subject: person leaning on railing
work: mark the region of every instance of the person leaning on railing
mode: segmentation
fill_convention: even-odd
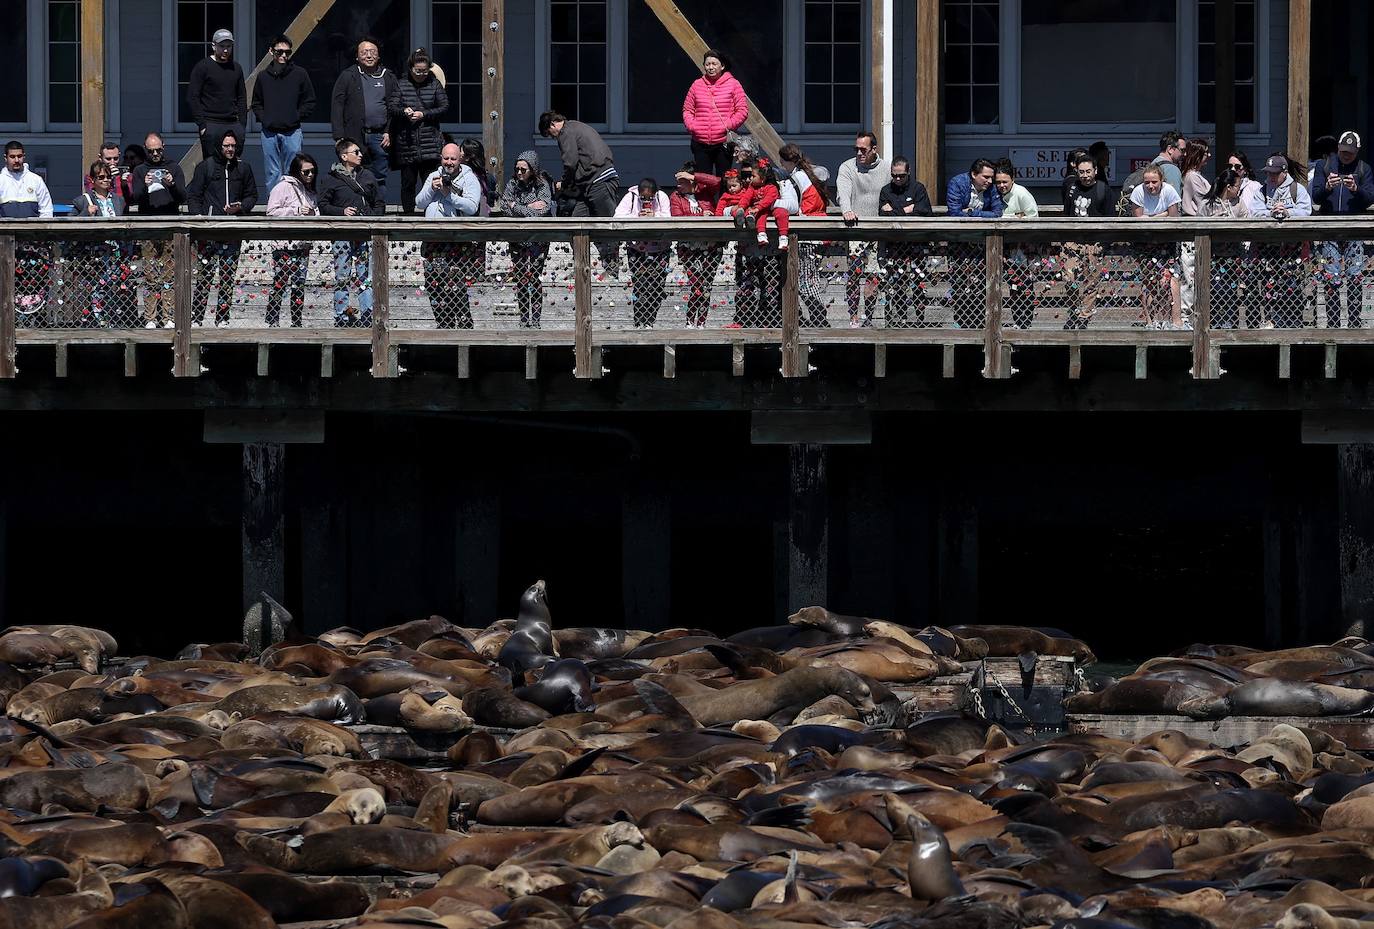
[[[1025,246],[1014,244],[1004,249],[1004,276],[1008,285],[1008,305],[1014,326],[1023,329],[1030,328],[1034,315],[1034,276],[1031,264],[1033,252]],[[1015,168],[1010,160],[1002,160],[995,166],[994,183],[1004,203],[1002,219],[1035,219],[1039,217],[1038,204],[1028,190],[1015,182]]]
[[[140,216],[177,216],[186,200],[186,184],[180,165],[166,160],[165,142],[159,133],[149,132],[144,143],[145,161],[133,169],[132,180],[133,200],[131,204]],[[143,281],[145,289],[144,308],[145,328],[174,328],[173,300],[171,293],[175,271],[171,239],[147,239],[143,246]]]
[[[273,259],[274,275],[264,320],[270,328],[279,325],[283,297],[289,290],[291,327],[303,326],[304,291],[311,246],[309,241],[287,239],[272,242],[270,246]],[[288,171],[271,191],[267,206],[267,214],[272,217],[287,218],[320,215],[317,198],[318,165],[310,154],[298,153],[291,160]]]
[[[1202,199],[1206,196],[1212,185],[1203,172],[1211,156],[1210,140],[1196,136],[1188,140],[1180,165],[1182,184],[1179,193],[1181,199],[1179,212],[1181,216],[1196,217],[1200,215]],[[1195,273],[1196,257],[1195,244],[1191,241],[1183,241],[1178,244],[1179,274],[1173,275],[1172,296],[1176,308],[1175,319],[1191,323],[1195,298]]]
[[[788,143],[779,150],[780,166],[786,177],[781,187],[784,200],[790,211],[794,197],[798,216],[825,216],[831,202],[826,186],[830,176],[827,167],[813,163],[797,145]],[[830,327],[823,301],[828,279],[821,268],[821,254],[824,249],[833,249],[837,246],[848,247],[846,242],[825,242],[803,238],[795,246],[797,254],[797,289],[804,314],[803,325],[820,328]]]
[[[422,245],[425,285],[437,328],[473,329],[469,290],[484,259],[485,243],[466,241],[424,241]],[[478,214],[482,201],[481,185],[473,171],[462,162],[461,148],[456,144],[450,143],[442,147],[440,166],[423,181],[417,194],[416,205],[423,210],[426,218],[435,219],[467,218]]]
[[[499,201],[501,211],[508,216],[530,219],[551,217],[553,212],[552,180],[541,169],[540,160],[535,150],[527,150],[519,154],[514,167],[514,176],[507,182]],[[510,242],[509,246],[521,326],[525,328],[540,328],[543,299],[542,275],[548,251],[548,243],[541,241]]]
[[[1211,293],[1212,297],[1211,325],[1216,328],[1234,328],[1239,325],[1241,309],[1251,288],[1247,275],[1249,243],[1213,239],[1212,247]],[[1244,194],[1245,176],[1233,166],[1223,169],[1201,202],[1200,216],[1209,219],[1245,219],[1251,216]],[[1248,325],[1258,325],[1258,320],[1251,320]]]
[[[665,296],[668,267],[670,258],[669,243],[661,239],[626,242],[627,257],[631,278],[632,321],[635,328],[650,328],[655,325],[660,307]],[[616,209],[615,216],[629,218],[667,217],[671,215],[671,207],[667,196],[652,178],[645,178],[634,188],[625,194]]]
[[[687,290],[686,321],[688,328],[704,328],[709,311],[712,284],[724,254],[724,244],[715,241],[690,239],[677,242],[678,262],[683,271]],[[709,217],[715,215],[716,203],[720,188],[720,178],[704,171],[696,171],[696,162],[688,161],[675,174],[676,189],[669,195],[670,213],[675,217]]]
[[[1147,321],[1147,327],[1153,329],[1180,328],[1181,322],[1172,311],[1173,305],[1170,293],[1170,283],[1176,272],[1176,249],[1172,244],[1150,243],[1139,243],[1134,246],[1139,272],[1142,308]],[[1179,193],[1169,184],[1164,181],[1164,172],[1160,164],[1151,164],[1144,169],[1142,182],[1130,193],[1133,217],[1139,219],[1166,219],[1179,217],[1181,199]]]
[[[224,129],[221,134],[216,154],[197,165],[187,189],[188,212],[194,215],[235,218],[248,215],[258,201],[258,189],[251,167],[239,157],[240,137],[231,129]],[[211,282],[218,276],[215,321],[216,327],[228,327],[232,292],[239,261],[241,242],[232,240],[201,240],[195,244],[202,265],[196,275],[192,304],[192,326],[203,324]]]
[[[1066,312],[1064,329],[1086,329],[1096,310],[1096,303],[1102,273],[1101,264],[1102,247],[1099,243],[1066,241],[1061,245],[1062,269],[1064,283],[1076,306]],[[1080,218],[1100,218],[1114,216],[1116,212],[1111,190],[1099,176],[1096,162],[1085,150],[1075,163],[1073,180],[1063,190],[1064,216]]]
[[[382,190],[376,177],[361,165],[364,155],[362,147],[353,139],[345,138],[336,143],[336,153],[340,159],[321,180],[318,195],[319,208],[323,215],[350,217],[383,215],[385,206]],[[373,298],[370,262],[370,246],[367,238],[353,241],[335,241],[332,246],[335,285],[334,296],[334,326],[339,327],[370,327],[372,323]],[[358,289],[357,312],[349,307],[350,292]]]
[[[959,243],[950,247],[950,301],[956,326],[978,328],[984,325],[986,318],[981,249],[975,244]],[[968,171],[954,176],[947,183],[946,200],[949,217],[965,219],[1000,219],[1003,211],[1001,197],[993,182],[995,168],[991,161],[980,157],[974,161]]]
[[[87,271],[94,280],[89,291],[89,302],[82,309],[81,325],[127,327],[133,323],[135,292],[129,281],[132,275],[129,263],[133,253],[132,247],[116,240],[94,241],[83,240],[68,246],[76,267]],[[72,205],[74,216],[81,219],[110,219],[122,217],[127,212],[125,199],[114,186],[118,180],[113,168],[103,159],[91,163],[87,176],[90,189],[76,197]]]
[[[50,194],[44,180],[27,167],[24,145],[17,140],[9,140],[4,147],[5,166],[0,173],[0,218],[53,218],[53,208]],[[21,324],[30,324],[47,303],[49,249],[45,246],[22,240],[16,246],[15,274],[16,308]]]
[[[1305,289],[1310,277],[1307,273],[1308,244],[1300,242],[1257,243],[1253,251],[1258,265],[1259,293],[1268,321],[1264,327],[1295,328],[1302,326]],[[1271,218],[1277,221],[1310,216],[1312,211],[1311,197],[1305,182],[1299,175],[1303,168],[1282,152],[1276,152],[1267,159],[1263,169],[1265,180],[1262,211],[1256,216]]]
[[[884,273],[883,286],[887,300],[886,326],[894,328],[905,328],[924,325],[924,288],[926,281],[926,249],[922,244],[909,240],[896,243],[884,238],[878,245],[877,258]],[[912,178],[910,162],[905,156],[896,156],[891,161],[889,182],[880,192],[879,217],[887,219],[918,219],[934,216],[926,187]]]
[[[1323,216],[1351,216],[1365,213],[1374,202],[1374,175],[1369,165],[1359,158],[1361,140],[1358,133],[1348,130],[1339,137],[1336,157],[1319,161],[1312,175],[1310,191],[1315,212]],[[1339,328],[1341,296],[1345,292],[1349,328],[1359,328],[1361,324],[1361,306],[1363,295],[1363,275],[1366,258],[1364,242],[1358,238],[1344,241],[1327,241],[1320,244],[1320,277],[1324,286],[1328,328]]]
[[[890,182],[891,165],[880,157],[876,133],[862,129],[856,136],[854,146],[855,156],[842,164],[837,175],[837,192],[840,208],[845,222],[852,225],[858,223],[862,217],[879,217],[881,189]],[[876,301],[876,281],[864,287],[864,276],[869,259],[877,253],[874,243],[858,241],[851,244],[850,261],[845,284],[845,294],[852,328],[871,325],[872,315],[870,301]]]

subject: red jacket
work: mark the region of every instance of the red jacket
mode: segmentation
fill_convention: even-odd
[[[753,189],[754,197],[748,208],[748,212],[752,215],[769,212],[776,206],[780,195],[779,187],[771,181]]]
[[[683,122],[693,139],[707,145],[719,144],[725,141],[727,131],[738,129],[748,117],[748,102],[742,86],[727,70],[711,82],[704,76],[692,82],[683,104]]]
[[[717,215],[724,215],[724,211],[730,207],[739,207],[748,210],[754,201],[756,193],[752,187],[745,186],[738,193],[722,192],[716,203]]]
[[[669,196],[671,216],[715,216],[716,200],[719,194],[720,180],[714,175],[698,172],[695,173],[697,210],[693,210],[687,198],[675,190]]]

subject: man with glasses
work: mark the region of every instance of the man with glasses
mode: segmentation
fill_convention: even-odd
[[[191,71],[187,93],[189,107],[198,128],[203,158],[208,160],[220,153],[220,144],[224,131],[231,129],[239,140],[245,138],[247,113],[244,72],[233,58],[234,36],[228,29],[219,29],[212,36],[212,55],[197,62]]]
[[[121,148],[117,143],[107,142],[100,149],[99,158],[109,170],[112,180],[112,191],[128,204],[132,204],[132,170],[121,163]],[[83,193],[90,193],[94,187],[88,174],[83,180]]]
[[[157,132],[151,132],[145,137],[144,145],[147,161],[133,170],[131,203],[139,215],[158,216],[176,216],[186,199],[184,176],[179,164],[166,161],[165,141]],[[174,265],[171,239],[148,239],[143,244],[143,281],[146,288],[144,302],[145,328],[174,328],[173,300],[171,290],[174,279]]]
[[[875,133],[865,130],[857,133],[854,145],[855,156],[842,164],[837,175],[837,190],[839,205],[846,223],[854,225],[863,217],[880,217],[881,190],[891,182],[891,166],[880,158]],[[876,280],[866,289],[863,281],[867,265],[875,253],[875,242],[852,242],[845,288],[851,328],[871,325],[871,302],[876,300]]]
[[[378,181],[370,171],[363,167],[364,151],[355,140],[344,138],[335,145],[339,161],[319,182],[318,205],[322,215],[351,217],[381,215],[384,211],[384,203]],[[364,239],[349,241],[335,241],[332,248],[335,280],[334,303],[334,326],[339,327],[370,327],[372,323],[373,298],[371,278],[369,241]],[[357,312],[349,308],[350,293],[355,287],[359,291]]]
[[[302,146],[301,124],[313,112],[316,101],[315,91],[307,71],[292,62],[293,48],[291,40],[286,35],[278,35],[270,43],[271,64],[257,76],[252,96],[252,109],[261,131],[266,189],[270,193]]]
[[[1160,141],[1160,154],[1154,159],[1152,163],[1160,166],[1163,176],[1163,181],[1173,187],[1176,192],[1181,194],[1182,188],[1182,174],[1178,165],[1182,160],[1187,147],[1187,140],[1180,136],[1179,132],[1171,131],[1162,135]]]
[[[925,267],[928,250],[923,244],[915,242],[890,242],[885,240],[878,245],[878,260],[885,273],[883,288],[887,298],[886,326],[896,328],[924,325],[924,305],[921,291],[926,279]],[[909,160],[901,155],[891,160],[890,181],[880,192],[880,216],[887,219],[919,219],[934,216],[926,187],[912,178]]]
[[[358,41],[355,54],[356,64],[341,72],[333,88],[331,110],[331,126],[336,143],[351,138],[364,152],[363,166],[369,169],[384,203],[392,141],[388,130],[389,120],[387,101],[399,95],[399,79],[380,63],[380,47],[377,40],[367,35]]]
[[[188,213],[220,217],[239,217],[249,214],[258,199],[258,190],[251,167],[239,157],[240,139],[227,128],[221,134],[216,155],[198,164],[187,190]],[[195,270],[192,303],[192,326],[201,326],[205,315],[209,290],[217,275],[215,325],[220,328],[229,326],[232,293],[240,255],[240,242],[232,239],[219,240],[207,239],[194,243],[201,263]]]

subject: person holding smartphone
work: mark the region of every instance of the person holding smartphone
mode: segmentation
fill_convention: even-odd
[[[1369,165],[1359,158],[1361,139],[1357,132],[1347,130],[1339,137],[1336,156],[1320,160],[1312,174],[1310,192],[1315,214],[1322,216],[1352,216],[1364,214],[1374,202],[1374,175]],[[1363,287],[1363,272],[1366,259],[1364,243],[1358,239],[1342,241],[1327,241],[1320,244],[1320,278],[1324,287],[1328,329],[1340,326],[1342,292],[1346,298],[1348,328],[1360,328]]]
[[[240,138],[231,128],[222,132],[216,154],[197,165],[186,192],[188,212],[193,215],[238,217],[248,214],[256,204],[259,196],[256,182],[251,166],[240,158]],[[211,282],[218,276],[215,321],[217,327],[229,326],[232,291],[240,254],[240,243],[236,241],[200,241],[195,244],[202,262],[200,273],[196,275],[192,303],[192,326],[203,324]]]

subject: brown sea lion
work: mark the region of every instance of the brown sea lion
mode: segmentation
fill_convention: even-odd
[[[50,770],[22,772],[0,779],[0,805],[38,812],[46,803],[55,803],[74,811],[95,812],[103,806],[121,809],[141,810],[147,808],[149,797],[149,780],[140,769],[133,764],[105,763],[89,769],[69,770]]]
[[[105,878],[95,866],[82,863],[73,868],[72,879],[75,883],[73,892],[51,896],[8,895],[0,899],[0,929],[56,929],[73,925],[86,916],[110,907],[114,901],[114,895]]]
[[[1359,920],[1345,917],[1333,916],[1321,907],[1314,904],[1299,904],[1290,908],[1275,924],[1275,929],[1366,929],[1369,923]]]
[[[1051,635],[1029,627],[994,625],[960,625],[949,628],[952,633],[962,638],[977,638],[987,643],[989,656],[1004,657],[1015,657],[1027,653],[1075,658],[1080,664],[1091,664],[1097,660],[1087,644],[1078,639]]]
[[[455,834],[437,834],[375,825],[347,827],[304,837],[298,845],[289,845],[266,836],[239,833],[238,840],[242,847],[261,862],[288,872],[320,874],[343,874],[356,871],[370,871],[380,866],[419,873],[444,873],[455,867],[470,863],[492,868],[520,852],[559,840],[557,833],[507,833],[466,837]]]
[[[1232,715],[1265,716],[1357,716],[1374,713],[1374,692],[1301,681],[1289,681],[1272,678],[1263,678],[1238,685],[1223,694],[1201,696],[1178,703],[1178,712],[1196,719],[1214,719]]]
[[[785,708],[794,707],[798,711],[831,694],[840,696],[862,711],[871,712],[876,708],[869,685],[851,671],[833,668],[797,668],[771,678],[741,682],[713,693],[679,698],[681,703],[702,726],[711,726],[747,718],[765,718]]]
[[[362,722],[364,717],[363,707],[357,695],[347,688],[328,684],[309,686],[271,685],[253,686],[238,690],[220,700],[213,708],[228,714],[234,718],[245,718],[264,713],[289,713],[348,724]]]
[[[251,898],[281,924],[299,922],[346,919],[360,915],[367,909],[370,901],[366,891],[358,884],[345,880],[335,880],[323,882],[306,882],[281,873],[266,871],[208,873],[204,876],[238,889]]]

